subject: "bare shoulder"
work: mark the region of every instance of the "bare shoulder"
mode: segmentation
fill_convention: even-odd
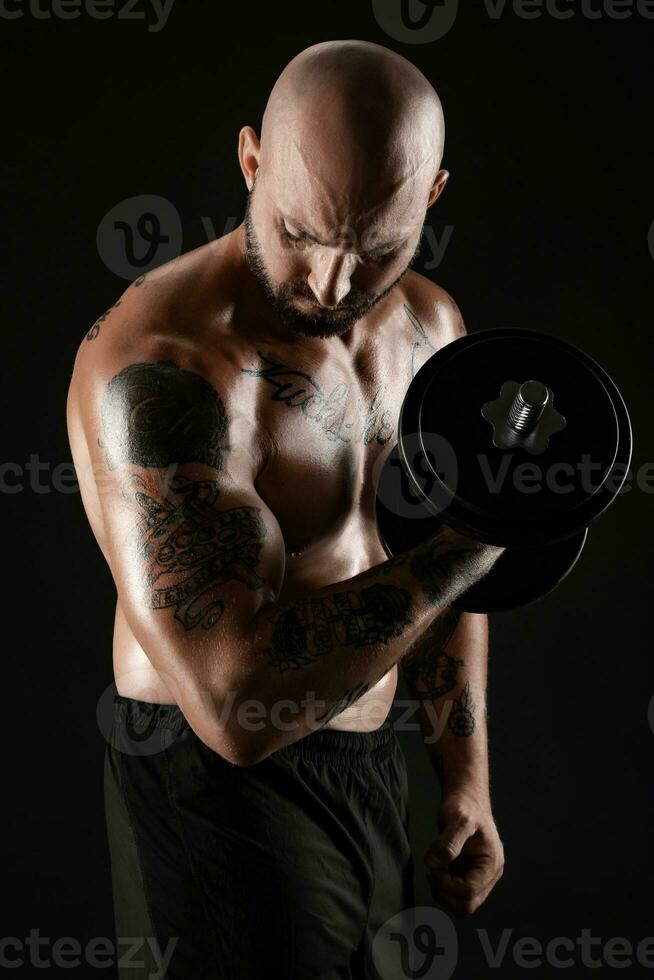
[[[99,426],[99,409],[109,385],[121,390],[130,389],[130,398],[135,397],[133,385],[155,389],[160,396],[165,388],[181,399],[185,392],[192,401],[206,390],[208,399],[211,389],[223,407],[234,403],[233,392],[238,380],[238,369],[229,332],[222,331],[215,318],[216,306],[210,301],[216,288],[216,265],[211,263],[205,246],[139,278],[118,297],[112,306],[92,323],[79,346],[73,367],[67,399],[67,420],[71,440],[94,442]],[[207,324],[211,318],[212,346],[206,344]]]
[[[466,330],[462,314],[454,298],[444,289],[427,278],[411,270],[405,277],[402,283],[406,313],[418,334],[424,333],[426,337],[437,349],[464,335]]]

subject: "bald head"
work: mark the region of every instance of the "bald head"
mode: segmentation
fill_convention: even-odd
[[[372,43],[354,40],[326,42],[308,48],[291,61],[274,85],[263,117],[260,166],[263,171],[280,169],[287,175],[305,176],[312,181],[338,182],[342,194],[345,186],[354,195],[395,193],[412,185],[424,192],[436,179],[443,155],[444,123],[440,99],[431,84],[415,66],[393,51]]]
[[[424,75],[402,56],[378,45],[360,41],[333,41],[309,47],[290,62],[274,85],[265,110],[260,140],[250,126],[241,130],[239,148],[241,167],[251,192],[245,222],[245,253],[251,269],[285,323],[314,336],[328,336],[346,331],[382,300],[408,270],[418,247],[427,208],[438,198],[450,176],[440,168],[443,151],[444,125],[440,99]]]

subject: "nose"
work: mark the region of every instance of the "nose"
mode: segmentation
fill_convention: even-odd
[[[311,272],[308,278],[308,283],[315,297],[321,305],[328,308],[337,306],[349,292],[351,288],[350,279],[356,264],[356,257],[350,253],[339,254],[331,250],[324,249],[315,255]]]

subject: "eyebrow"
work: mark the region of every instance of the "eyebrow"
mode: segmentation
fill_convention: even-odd
[[[302,236],[317,244],[327,245],[306,228],[301,222],[289,217],[283,216],[283,220],[294,226],[300,231]],[[364,254],[380,251],[386,249],[390,249],[403,243],[407,240],[406,237],[394,241],[380,244],[365,250]]]

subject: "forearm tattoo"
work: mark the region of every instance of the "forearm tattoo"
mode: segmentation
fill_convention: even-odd
[[[314,662],[338,648],[347,647],[360,648],[381,643],[386,645],[391,639],[402,636],[411,622],[410,616],[411,596],[407,590],[390,585],[377,584],[358,590],[341,591],[328,596],[312,596],[284,603],[273,612],[268,621],[271,631],[270,645],[267,650],[269,662],[280,671],[297,670]]]
[[[464,661],[453,657],[447,653],[447,648],[459,623],[461,612],[450,608],[434,621],[418,642],[406,654],[401,663],[403,674],[413,695],[422,701],[433,702],[445,696],[457,686],[459,670],[464,667]],[[465,737],[473,735],[476,726],[475,717],[476,705],[472,698],[470,685],[467,680],[458,697],[454,698],[447,722],[449,730],[455,735]]]
[[[152,609],[174,609],[174,616],[188,632],[196,627],[211,629],[225,612],[221,590],[229,582],[239,582],[254,591],[266,585],[258,570],[261,552],[267,531],[258,507],[219,508],[219,483],[210,477],[194,479],[176,472],[181,464],[200,463],[216,470],[223,470],[228,419],[224,404],[212,386],[200,375],[181,369],[171,361],[132,364],[111,379],[106,388],[101,407],[103,438],[100,442],[110,471],[129,464],[147,470],[169,469],[164,482],[159,474],[127,472],[122,484],[122,493],[134,504],[138,517],[132,544],[146,571],[146,600]]]
[[[436,618],[415,645],[409,649],[401,662],[402,672],[411,690],[420,700],[432,702],[446,695],[456,687],[459,670],[464,665],[464,661],[450,656],[447,652],[447,647],[457,627],[461,614],[458,610],[449,608]]]
[[[329,441],[350,444],[362,442],[366,445],[373,443],[386,444],[393,434],[392,412],[383,408],[382,401],[386,393],[386,384],[379,387],[368,404],[358,397],[356,410],[348,414],[352,385],[342,382],[336,385],[328,392],[323,390],[319,382],[308,373],[277,362],[257,351],[265,366],[254,368],[242,368],[243,373],[266,382],[273,388],[272,400],[302,412],[305,417],[321,427]]]
[[[453,734],[466,737],[473,735],[475,728],[475,720],[474,715],[476,707],[471,695],[469,682],[466,683],[459,697],[454,700],[452,709],[448,718],[448,727]]]
[[[424,595],[431,602],[437,605],[446,606],[451,600],[454,588],[457,595],[462,591],[461,585],[467,587],[477,581],[481,567],[477,567],[479,563],[470,560],[472,556],[481,556],[484,551],[484,544],[471,542],[470,546],[463,547],[448,540],[439,540],[431,538],[408,551],[396,555],[380,566],[376,566],[361,574],[360,578],[376,577],[380,574],[388,575],[401,568],[408,570],[421,587]]]

